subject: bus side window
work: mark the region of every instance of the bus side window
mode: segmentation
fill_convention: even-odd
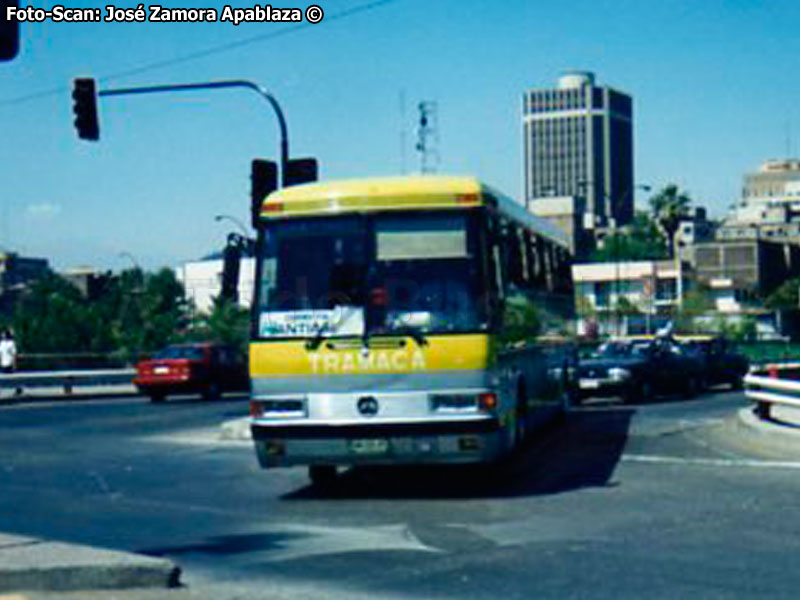
[[[511,292],[510,287],[512,284],[518,289],[525,287],[525,278],[523,272],[523,268],[524,264],[521,251],[521,246],[519,240],[519,234],[517,228],[510,224],[505,227],[503,237],[504,253],[506,258],[503,262],[507,269],[506,286],[506,293]]]
[[[547,249],[548,245],[547,241],[540,237],[537,240],[536,246],[538,269],[538,283],[542,286],[547,286],[549,266],[548,263],[548,254]]]
[[[499,220],[495,217],[489,217],[485,231],[485,245],[486,291],[486,304],[489,316],[489,325],[491,330],[498,330],[502,325],[502,316],[504,300],[505,280],[503,265],[503,257],[501,241],[501,228]]]
[[[534,279],[531,275],[530,253],[529,251],[531,234],[527,231],[521,231],[518,242],[519,242],[519,250],[521,258],[522,279],[524,280],[526,286],[532,287]]]

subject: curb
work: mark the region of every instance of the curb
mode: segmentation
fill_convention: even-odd
[[[163,588],[179,586],[180,569],[169,560],[130,553],[0,533],[0,593],[26,591],[60,591],[125,589],[136,588]]]
[[[753,406],[744,408],[738,411],[738,421],[749,429],[762,435],[779,436],[785,439],[797,442],[800,449],[800,426],[787,422],[779,420],[764,420],[755,415]]]
[[[220,439],[228,441],[234,440],[243,441],[251,441],[252,439],[250,424],[250,417],[246,417],[228,421],[221,425]]]
[[[765,450],[796,456],[800,455],[800,427],[794,426],[773,421],[764,421],[754,414],[753,406],[739,409],[734,420],[735,426],[739,431]]]

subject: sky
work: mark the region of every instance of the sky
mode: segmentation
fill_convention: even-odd
[[[177,265],[220,248],[234,224],[213,219],[221,213],[249,224],[250,160],[278,157],[278,123],[268,103],[255,93],[241,89],[104,97],[99,100],[100,142],[79,141],[73,123],[71,81],[77,77],[97,77],[99,90],[246,78],[268,89],[280,103],[287,120],[291,156],[318,158],[322,180],[418,172],[421,158],[415,149],[419,102],[436,102],[439,173],[471,174],[519,200],[523,186],[521,97],[527,88],[552,87],[567,70],[593,70],[598,83],[619,89],[634,97],[635,182],[657,188],[675,182],[713,215],[721,217],[740,194],[742,175],[758,169],[763,160],[800,155],[800,4],[794,0],[641,0],[548,2],[518,0],[289,0],[272,6],[305,8],[315,2],[325,11],[321,23],[57,23],[22,23],[20,55],[0,66],[0,249],[48,259],[57,270],[81,266],[120,270],[136,262],[146,269]],[[163,0],[164,8],[215,8],[221,14],[222,3]],[[107,1],[58,0],[69,8],[106,7]],[[30,7],[51,8],[58,2],[30,3]],[[136,8],[137,3],[121,1],[116,8]],[[233,2],[232,7],[253,8],[252,2]]]

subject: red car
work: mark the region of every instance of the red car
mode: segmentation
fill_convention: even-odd
[[[194,343],[188,344],[171,345],[156,353],[152,357],[137,364],[137,373],[133,383],[141,393],[148,395],[153,402],[162,402],[168,394],[200,393],[206,399],[218,398],[223,391],[247,390],[248,382],[247,366],[241,355],[234,347],[215,343]]]

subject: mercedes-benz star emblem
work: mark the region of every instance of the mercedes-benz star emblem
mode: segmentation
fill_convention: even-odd
[[[377,414],[379,410],[379,403],[374,397],[370,396],[366,396],[359,399],[357,403],[357,408],[360,413],[365,416],[373,416]]]

